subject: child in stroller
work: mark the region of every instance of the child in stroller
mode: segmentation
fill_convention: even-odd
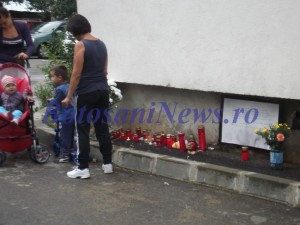
[[[26,70],[20,65],[13,63],[5,63],[0,66],[0,79],[3,83],[4,87],[0,84],[0,94],[2,95],[4,90],[7,85],[15,86],[15,91],[17,94],[17,100],[12,104],[8,99],[9,95],[4,98],[4,102],[2,106],[3,113],[0,113],[0,164],[1,166],[6,159],[6,153],[16,153],[27,149],[29,152],[32,160],[39,163],[46,163],[51,155],[47,149],[39,145],[39,141],[34,127],[33,108],[34,103],[31,98],[26,98],[32,94],[29,77]],[[22,103],[22,107],[17,107],[17,112],[11,112],[18,103]]]
[[[1,84],[4,91],[2,92],[0,100],[0,113],[5,116],[9,120],[17,125],[18,125],[19,120],[22,116],[23,115],[22,111],[24,103],[25,103],[25,99],[21,93],[17,90],[16,85],[15,79],[13,77],[6,75],[4,75],[1,81]]]

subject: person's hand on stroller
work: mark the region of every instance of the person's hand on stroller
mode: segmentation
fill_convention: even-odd
[[[29,58],[29,57],[26,53],[22,52],[17,55],[15,57],[21,60],[25,60]]]
[[[29,96],[29,94],[26,98],[27,101],[31,103],[34,103],[35,101],[33,98],[33,96]]]

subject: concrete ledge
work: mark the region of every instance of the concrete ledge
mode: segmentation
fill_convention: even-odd
[[[197,178],[195,182],[200,183],[216,186],[228,189],[237,190],[238,178],[238,174],[239,170],[225,167],[206,163],[204,163],[197,166],[198,174],[197,173]]]
[[[114,163],[118,165],[119,166],[131,169],[137,170],[143,172],[152,173],[153,168],[155,163],[155,161],[158,156],[154,154],[145,153],[139,154],[141,153],[135,150],[128,150],[121,148],[117,150],[113,153]]]
[[[249,174],[244,177],[244,187],[243,192],[249,194],[268,198],[288,203],[292,205],[296,205],[299,204],[299,191],[300,183],[291,180],[260,174],[255,173],[253,174]]]
[[[189,173],[191,165],[189,164],[187,160],[184,160],[172,157],[166,156],[162,156],[164,157],[157,157],[157,161],[156,166],[153,170],[153,174],[154,174],[180,180],[189,181],[190,179]]]
[[[118,166],[143,172],[167,177],[175,179],[194,183],[207,185],[234,191],[239,193],[258,197],[276,201],[294,206],[300,206],[300,182],[256,173],[247,171],[243,171],[236,169],[210,164],[181,159],[152,153],[134,150],[122,147],[114,146],[113,161]],[[41,123],[37,123],[36,126],[40,142],[51,149],[55,134],[53,129]],[[97,142],[91,142],[91,153],[96,159],[101,161],[102,159]]]

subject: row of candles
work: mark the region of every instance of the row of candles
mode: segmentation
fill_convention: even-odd
[[[156,133],[152,135],[152,136],[148,134],[147,130],[141,130],[141,127],[136,128],[136,132],[134,134],[129,128],[124,132],[122,128],[119,129],[112,132],[112,138],[115,139],[120,138],[121,141],[132,140],[133,142],[137,142],[144,141],[150,144],[155,143],[157,147],[163,147],[165,146],[170,149],[173,148],[179,148],[181,152],[190,151],[195,151],[198,149],[204,151],[206,150],[205,130],[204,126],[198,126],[198,138],[199,144],[198,146],[192,134],[186,142],[185,135],[182,131],[178,133],[178,142],[176,136],[172,134]],[[179,142],[179,146],[175,143]]]

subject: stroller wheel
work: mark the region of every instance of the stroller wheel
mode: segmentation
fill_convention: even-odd
[[[36,162],[41,164],[45,163],[49,160],[50,156],[50,154],[48,150],[45,147],[38,145],[35,147],[33,146],[30,151],[30,155],[32,160]]]
[[[0,166],[3,164],[6,159],[6,153],[0,150]]]

